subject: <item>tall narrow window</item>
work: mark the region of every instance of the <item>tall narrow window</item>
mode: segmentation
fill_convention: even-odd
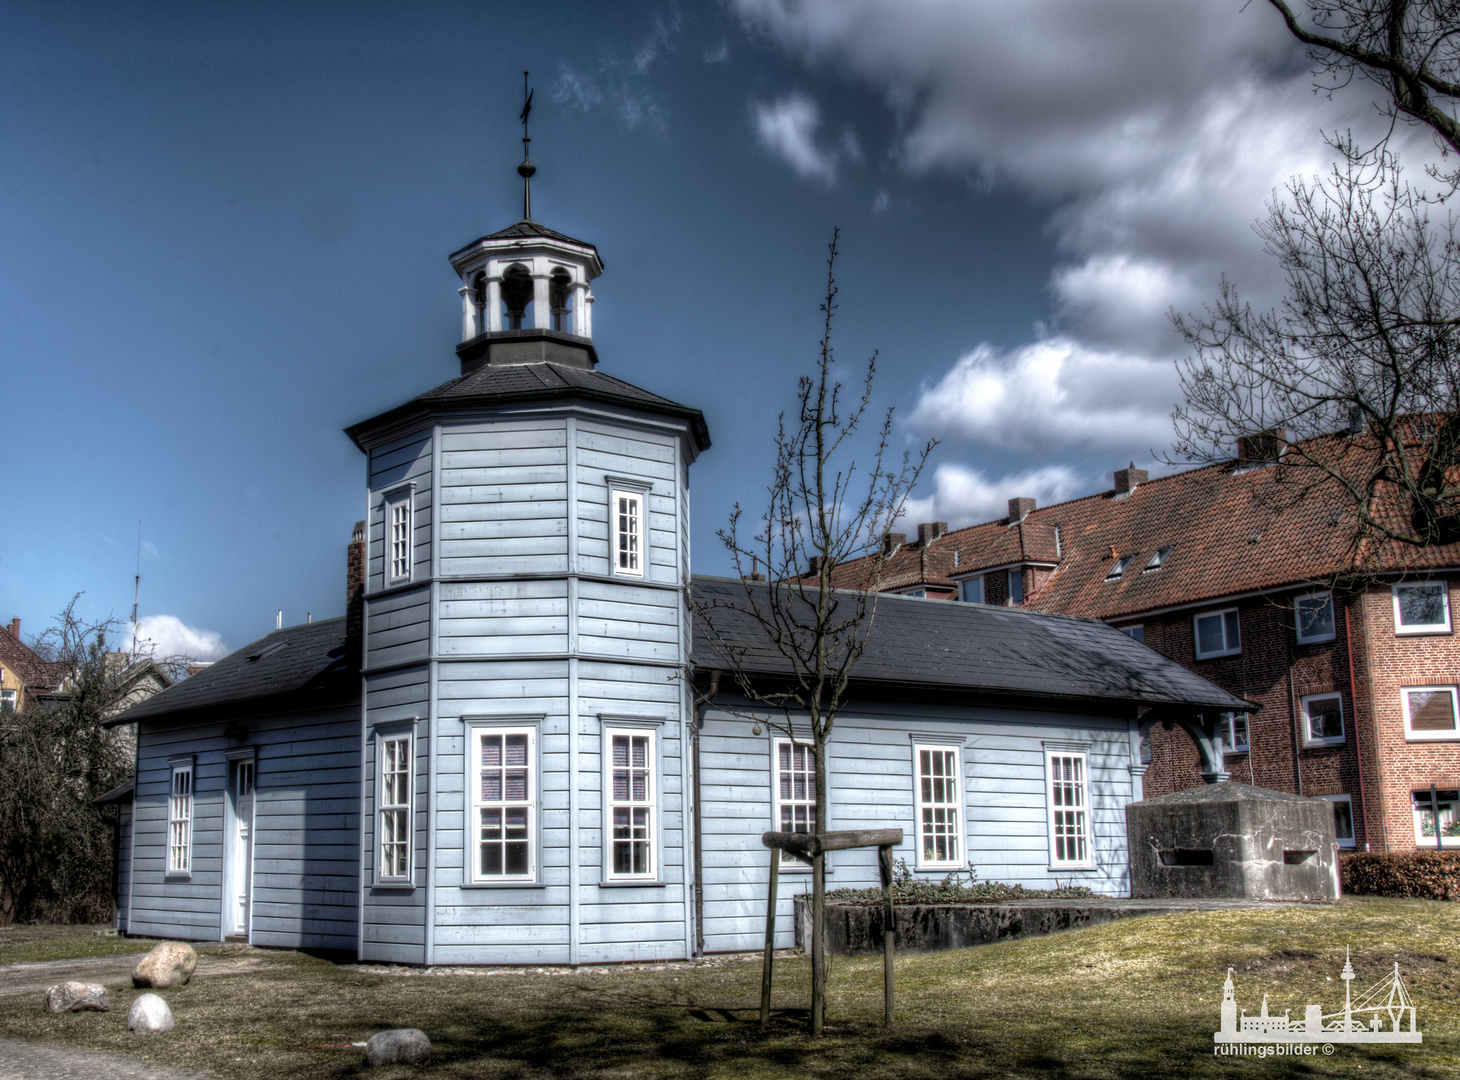
[[[388,569],[389,579],[392,584],[410,579],[412,568],[412,493],[408,490],[386,503],[387,552],[389,563]]]
[[[1245,752],[1249,750],[1248,715],[1244,710],[1240,712],[1225,712],[1221,714],[1221,729],[1224,745],[1224,752],[1229,753]]]
[[[1351,848],[1355,846],[1355,834],[1351,796],[1347,794],[1322,795],[1317,797],[1329,802],[1333,808],[1335,824],[1335,838],[1340,847]]]
[[[481,881],[531,880],[535,872],[534,843],[535,822],[533,732],[529,729],[515,730],[479,730],[475,736],[476,781],[473,792],[476,832],[476,879]]]
[[[1050,846],[1052,867],[1088,867],[1092,865],[1088,800],[1087,759],[1085,753],[1048,752],[1047,757],[1048,793],[1050,820]]]
[[[817,833],[817,794],[815,782],[814,756],[812,748],[785,740],[778,740],[775,744],[776,765],[775,818],[779,832]]]
[[[1022,569],[1017,568],[1008,571],[1009,602],[1011,606],[1018,606],[1023,604],[1024,598],[1023,578]]]
[[[189,875],[191,868],[191,850],[193,807],[193,764],[174,765],[172,770],[169,803],[169,839],[167,873],[172,874]]]
[[[380,743],[380,850],[379,881],[408,881],[411,877],[411,739],[408,734],[383,738]]]
[[[962,779],[958,750],[952,747],[914,745],[918,776],[918,792],[919,866],[931,868],[962,866],[964,862],[961,834],[962,811],[961,807]]]
[[[612,879],[651,878],[656,874],[654,822],[655,811],[654,738],[652,733],[609,729],[605,733],[609,746],[610,775],[609,784],[610,852],[607,878]]]
[[[610,493],[614,572],[619,575],[642,577],[644,553],[644,494],[637,492],[613,489]]]

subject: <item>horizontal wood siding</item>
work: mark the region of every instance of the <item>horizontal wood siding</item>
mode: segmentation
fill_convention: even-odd
[[[133,808],[131,802],[125,802],[118,805],[119,815],[118,821],[117,884],[116,910],[114,926],[123,933],[128,932],[128,913],[131,889],[132,829]]]
[[[242,739],[225,735],[222,723],[175,726],[139,723],[137,784],[134,817],[136,836],[129,929],[132,934],[198,940],[217,940],[223,935],[222,874],[229,761],[226,753],[252,747],[255,751],[253,944],[353,951],[356,945],[359,820],[358,705],[309,713],[261,716],[231,721],[231,736],[244,729]],[[165,878],[171,757],[194,757],[193,871],[187,880]]]
[[[945,706],[902,707],[889,703],[848,709],[838,720],[828,757],[829,791],[828,822],[830,829],[902,827],[906,839],[893,858],[903,858],[916,876],[939,881],[947,870],[918,871],[915,846],[915,801],[911,734],[962,737],[966,858],[982,879],[1046,889],[1068,879],[1106,895],[1125,895],[1129,885],[1123,807],[1131,800],[1130,745],[1126,721],[1103,716]],[[762,947],[769,857],[759,835],[772,827],[771,731],[753,737],[750,721],[711,708],[700,740],[706,951],[738,951]],[[1098,867],[1094,871],[1049,870],[1043,740],[1089,743],[1091,832]],[[875,848],[829,855],[830,887],[870,887],[879,883]],[[793,940],[791,917],[793,896],[810,890],[810,870],[793,865],[783,872],[777,907],[777,946],[789,947]]]
[[[402,963],[424,963],[425,911],[424,885],[428,838],[427,790],[430,747],[427,740],[429,703],[429,670],[425,665],[366,676],[367,734],[364,747],[364,816],[358,837],[364,884],[360,959]],[[378,864],[378,731],[381,724],[389,734],[408,731],[414,735],[414,806],[412,863],[414,880],[406,885],[376,884]]]
[[[442,433],[440,571],[443,577],[500,575],[518,573],[565,573],[567,568],[567,476],[566,423],[561,417],[456,426]]]
[[[652,660],[673,663],[679,659],[684,601],[680,592],[621,583],[586,579],[580,582],[578,632],[581,655],[626,660]]]
[[[370,505],[367,579],[371,592],[385,587],[387,539],[383,495],[404,482],[414,482],[413,525],[413,559],[412,580],[425,580],[431,575],[430,546],[435,499],[432,490],[432,460],[431,437],[429,432],[408,436],[371,451],[369,468],[371,497]]]
[[[609,538],[608,478],[627,479],[651,486],[647,499],[646,540],[648,552],[646,580],[677,585],[681,577],[679,504],[676,491],[677,469],[676,437],[666,433],[653,433],[586,420],[578,424],[576,456],[579,545],[579,571],[606,576],[611,573]]]
[[[537,580],[529,581],[443,583],[440,590],[438,653],[443,657],[564,653],[567,649],[568,593],[566,580]]]
[[[428,659],[430,647],[430,592],[429,585],[367,599],[366,645],[367,669]]]

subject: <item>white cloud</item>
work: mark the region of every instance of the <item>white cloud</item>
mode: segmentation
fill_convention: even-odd
[[[793,93],[772,103],[758,103],[753,107],[755,128],[759,140],[764,147],[783,160],[800,176],[833,184],[837,176],[838,150],[817,144],[817,132],[821,122],[820,111],[816,103],[804,94]]]
[[[1168,414],[1176,396],[1176,373],[1168,361],[1093,350],[1067,337],[1051,337],[1005,353],[984,344],[964,355],[936,385],[924,389],[907,423],[920,436],[1044,453],[1063,448],[1158,448],[1170,442]]]
[[[933,492],[929,495],[909,500],[900,522],[907,528],[920,522],[947,521],[952,529],[1005,517],[1008,500],[1015,497],[1033,497],[1041,505],[1050,505],[1087,492],[1093,480],[1062,464],[994,478],[988,477],[983,471],[956,463],[945,463],[937,466],[932,479]]]
[[[216,660],[228,652],[219,633],[189,626],[172,614],[142,616],[135,628],[139,653],[154,656],[159,659],[177,656],[185,656],[200,660]],[[128,621],[120,627],[116,641],[119,649],[130,650],[135,626]]]

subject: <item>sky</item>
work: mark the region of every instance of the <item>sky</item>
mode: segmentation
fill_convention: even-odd
[[[284,625],[343,613],[346,543],[365,506],[365,459],[341,430],[457,375],[460,309],[450,252],[521,217],[521,72],[532,71],[533,218],[598,246],[606,271],[594,284],[594,338],[602,371],[704,411],[714,444],[692,469],[694,571],[725,574],[731,565],[716,537],[735,503],[763,505],[775,422],[816,357],[827,242],[839,226],[837,366],[849,383],[876,349],[875,409],[893,409],[896,450],[939,440],[903,523],[946,519],[953,527],[1000,517],[1013,495],[1049,503],[1104,489],[1126,463],[1166,472],[1182,342],[1168,314],[1201,310],[1225,275],[1260,307],[1280,299],[1281,275],[1251,227],[1293,177],[1321,174],[1333,159],[1323,132],[1382,130],[1367,85],[1315,95],[1308,62],[1267,4],[1252,0],[727,0],[703,3],[162,3],[36,2],[0,5],[0,371],[5,389],[0,469],[8,496],[0,558],[0,619],[21,616],[23,638],[39,633],[76,593],[83,617],[129,622],[139,570],[139,633],[162,653],[215,658]]]

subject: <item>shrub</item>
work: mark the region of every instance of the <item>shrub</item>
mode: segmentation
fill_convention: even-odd
[[[1340,872],[1343,891],[1347,894],[1446,900],[1460,900],[1460,851],[1418,851],[1401,853],[1356,853],[1340,856]]]
[[[1012,885],[996,882],[978,882],[976,872],[972,870],[948,874],[941,882],[914,878],[903,859],[898,859],[894,868],[892,883],[892,898],[895,903],[910,904],[950,904],[1044,898],[1084,898],[1096,895],[1088,887],[1066,884],[1051,890],[1029,889],[1021,885]],[[854,903],[882,903],[881,888],[858,889],[843,888],[826,892],[827,902]]]

